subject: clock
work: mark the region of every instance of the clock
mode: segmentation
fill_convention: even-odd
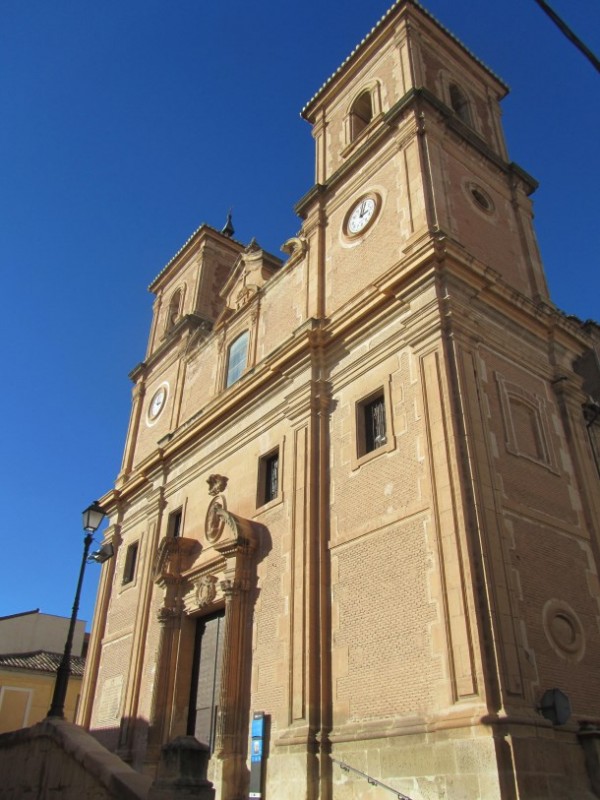
[[[165,405],[167,397],[167,383],[160,386],[151,399],[148,411],[148,420],[151,422],[155,421],[161,413]]]
[[[355,236],[365,231],[375,219],[379,205],[377,195],[367,195],[360,199],[350,212],[346,221],[346,233],[350,236]]]

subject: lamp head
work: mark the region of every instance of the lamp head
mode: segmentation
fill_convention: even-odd
[[[83,529],[88,532],[92,533],[95,532],[102,522],[105,516],[105,513],[96,500],[89,507],[84,510],[83,515]]]

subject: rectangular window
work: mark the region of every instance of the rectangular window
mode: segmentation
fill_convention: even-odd
[[[233,342],[229,348],[228,352],[226,388],[239,380],[246,366],[249,340],[249,332],[245,331]]]
[[[364,449],[363,454],[371,452],[381,447],[387,443],[386,430],[386,418],[384,396],[382,394],[362,404],[362,411],[364,426]]]
[[[257,501],[257,506],[261,506],[266,504],[277,498],[279,491],[279,450],[278,448],[260,459],[259,464],[259,475]]]
[[[171,538],[176,538],[182,535],[182,509],[179,509],[169,514],[167,529],[167,536]]]
[[[388,443],[386,424],[386,411],[384,393],[381,391],[363,400],[357,404],[356,411],[357,437],[357,454],[359,458],[380,448]]]
[[[135,574],[139,543],[136,542],[128,546],[126,553],[125,565],[123,575],[122,584],[124,585],[132,582],[134,578]]]

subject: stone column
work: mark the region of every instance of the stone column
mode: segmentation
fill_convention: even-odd
[[[181,624],[182,608],[179,602],[175,601],[170,604],[161,607],[158,612],[158,621],[160,626],[159,641],[156,656],[156,673],[149,726],[148,745],[146,753],[146,763],[156,763],[159,757],[161,747],[168,738],[169,732],[170,716],[169,711],[173,688],[174,661],[177,651],[177,646]]]
[[[221,761],[222,800],[244,800],[247,781],[247,770],[246,766],[249,714],[251,627],[251,606],[248,578],[235,573],[245,572],[234,565],[233,569],[227,570],[221,585],[226,602],[222,668],[215,754]]]

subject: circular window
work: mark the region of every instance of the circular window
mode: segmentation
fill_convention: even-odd
[[[578,661],[583,657],[585,649],[585,638],[582,624],[573,609],[565,601],[551,600],[546,603],[543,612],[543,627],[549,642],[556,653],[563,658]]]
[[[470,194],[473,199],[479,208],[487,213],[492,213],[494,210],[494,204],[487,192],[477,185],[471,184],[469,187]]]

